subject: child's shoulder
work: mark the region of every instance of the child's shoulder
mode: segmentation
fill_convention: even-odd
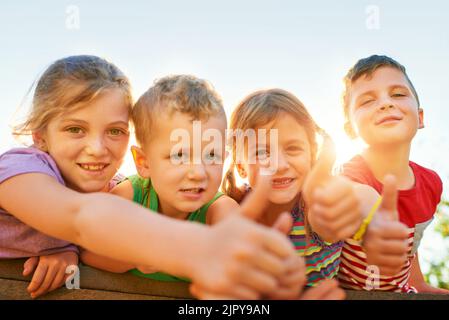
[[[21,158],[32,159],[36,159],[36,161],[41,161],[46,162],[53,161],[53,160],[50,155],[34,147],[20,147],[18,148],[14,148],[9,150],[5,152],[0,155],[0,159],[3,161],[6,159],[14,159]]]
[[[216,199],[209,207],[207,211],[207,217],[206,224],[215,224],[229,214],[233,214],[234,212],[238,212],[239,204],[233,199],[227,195],[223,194]]]
[[[118,196],[131,200],[133,200],[134,196],[134,191],[132,183],[129,179],[125,179],[125,180],[115,186],[110,192],[111,193]]]
[[[438,199],[441,197],[443,185],[442,181],[438,174],[433,170],[420,165],[410,160],[409,164],[413,171],[416,181],[416,185],[420,185],[421,189],[428,190],[432,191]]]
[[[364,184],[368,184],[373,186],[378,184],[371,170],[368,165],[364,159],[361,155],[356,155],[348,161],[341,165],[339,169],[340,169],[340,174],[358,183]]]
[[[437,172],[431,169],[427,168],[412,161],[410,161],[410,167],[412,168],[415,175],[421,177],[425,178],[430,179],[434,182],[437,181],[441,182],[441,178],[439,176]]]
[[[0,155],[0,177],[2,181],[17,175],[27,173],[43,173],[56,178],[60,183],[64,184],[63,179],[55,162],[49,154],[33,147],[24,147],[20,148],[15,148],[7,151]]]

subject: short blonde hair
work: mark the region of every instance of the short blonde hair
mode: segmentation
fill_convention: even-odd
[[[222,115],[226,118],[221,98],[209,82],[191,75],[171,75],[155,81],[154,85],[147,90],[138,100],[133,108],[132,117],[135,129],[135,134],[137,142],[143,147],[150,141],[153,134],[154,125],[157,120],[157,116],[163,112],[171,115],[175,112],[179,112],[193,116],[191,120],[200,120],[207,119],[211,116]]]
[[[18,136],[29,135],[35,132],[45,130],[49,122],[56,117],[68,112],[73,111],[82,107],[84,103],[90,102],[107,89],[114,88],[118,88],[122,90],[126,98],[130,112],[133,104],[130,84],[128,78],[113,64],[97,56],[83,55],[71,56],[56,61],[49,66],[39,79],[34,92],[31,109],[25,121],[13,128],[13,135]]]

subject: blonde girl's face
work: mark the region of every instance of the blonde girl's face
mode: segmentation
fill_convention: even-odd
[[[41,134],[37,133],[33,135],[35,143],[39,148],[48,152],[55,161],[68,187],[79,192],[92,192],[107,191],[108,183],[117,172],[123,161],[129,141],[129,108],[123,91],[119,89],[107,89],[92,101],[73,112],[60,116],[50,121],[45,131]]]
[[[255,186],[262,167],[266,167],[267,162],[274,173],[271,183],[271,189],[268,195],[269,201],[275,204],[287,204],[295,200],[300,192],[305,178],[311,167],[312,162],[311,153],[311,147],[305,129],[291,116],[283,113],[273,122],[265,126],[256,129],[256,136],[261,132],[257,129],[266,129],[266,145],[262,145],[258,144],[254,147],[247,145],[245,157],[245,163],[237,166],[240,176],[247,178],[250,185]],[[269,130],[277,130],[278,136],[278,146],[277,155],[271,155],[270,152],[271,147],[270,143]],[[250,162],[249,159],[256,159]]]
[[[225,156],[225,140],[226,120],[224,116],[213,116],[201,121],[200,125],[195,128],[190,115],[174,111],[172,115],[161,113],[152,130],[151,139],[146,145],[144,150],[137,148],[135,159],[137,169],[140,175],[145,178],[150,178],[159,200],[159,211],[171,217],[184,219],[188,213],[195,211],[214,198],[220,186],[223,172],[223,163]],[[216,132],[216,138],[210,139],[206,137],[208,132]],[[184,134],[182,140],[178,134]],[[195,122],[197,126],[200,122]]]

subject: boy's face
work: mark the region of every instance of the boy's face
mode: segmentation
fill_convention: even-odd
[[[275,172],[272,177],[271,189],[268,195],[270,203],[285,205],[296,199],[301,190],[305,177],[310,170],[312,161],[311,154],[311,147],[305,130],[292,116],[285,114],[281,114],[277,120],[265,126],[256,129],[257,138],[260,132],[259,129],[266,129],[266,145],[256,144],[253,148],[251,145],[247,145],[244,164],[236,164],[240,174],[243,178],[247,177],[250,185],[254,187],[260,172],[261,167],[268,167],[264,162],[269,159],[269,167],[273,168]],[[277,130],[278,134],[278,146],[277,155],[270,155],[270,137],[269,130]]]
[[[135,158],[136,166],[140,175],[145,178],[150,178],[159,199],[159,210],[165,214],[174,217],[184,218],[186,213],[195,211],[208,202],[215,196],[221,183],[225,150],[225,140],[226,120],[224,116],[213,116],[207,120],[197,121],[195,129],[190,115],[174,112],[171,116],[164,113],[158,115],[158,119],[153,128],[151,139],[145,147],[145,151],[135,148],[136,154]],[[214,132],[217,138],[206,137],[209,132]]]
[[[423,128],[423,113],[422,109],[418,109],[418,103],[410,88],[409,82],[401,71],[391,67],[382,67],[373,72],[371,79],[363,75],[353,83],[350,89],[349,108],[350,121],[357,135],[361,137],[369,146],[379,146],[396,145],[406,143],[410,143],[419,128]]]

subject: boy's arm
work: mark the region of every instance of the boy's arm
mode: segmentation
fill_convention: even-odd
[[[234,200],[228,196],[223,195],[211,204],[207,212],[206,220],[206,224],[211,225],[215,224],[227,217],[236,213],[240,207],[238,203]]]
[[[411,273],[409,282],[411,286],[415,287],[418,291],[420,293],[446,294],[449,294],[449,290],[434,287],[426,283],[420,267],[418,256],[418,252],[416,254],[413,260],[412,259]]]

